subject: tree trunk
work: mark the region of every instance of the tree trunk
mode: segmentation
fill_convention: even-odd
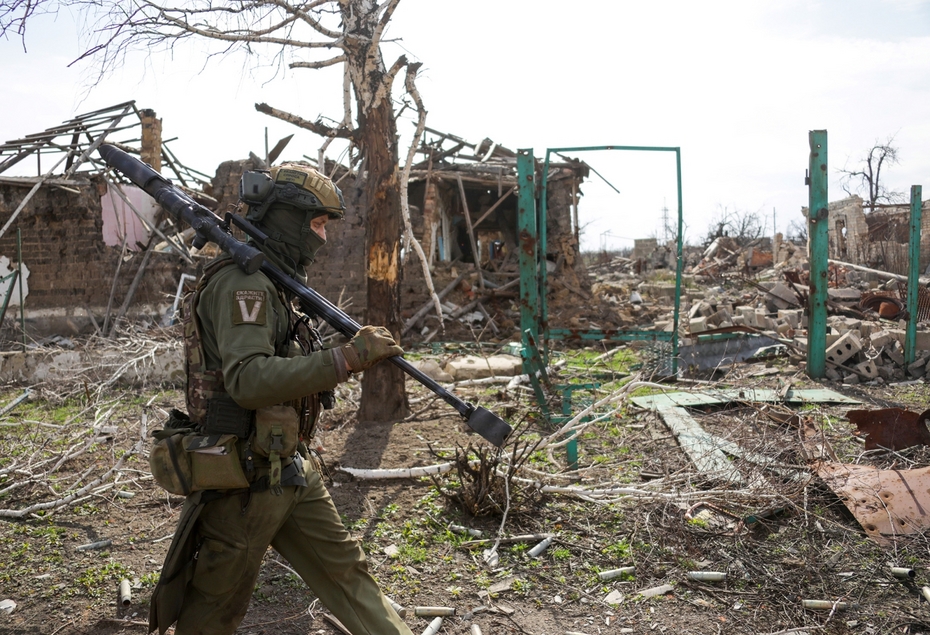
[[[402,221],[399,191],[399,173],[394,114],[390,100],[384,99],[369,113],[362,130],[361,148],[367,174],[363,185],[367,202],[366,249],[368,256],[367,279],[367,320],[370,324],[386,326],[399,341],[402,324],[400,313],[400,229]],[[383,362],[366,371],[362,378],[362,397],[358,416],[361,421],[385,421],[403,419],[410,412],[405,389],[405,373],[391,363]]]

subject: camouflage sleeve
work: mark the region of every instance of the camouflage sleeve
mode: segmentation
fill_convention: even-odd
[[[203,330],[203,338],[208,368],[221,367],[227,392],[242,407],[252,409],[277,404],[333,388],[348,377],[342,361],[342,368],[337,367],[331,349],[296,357],[280,357],[275,355],[275,343],[285,338],[288,325],[287,313],[272,283],[262,274],[246,275],[231,265],[215,275],[202,294],[197,311]]]

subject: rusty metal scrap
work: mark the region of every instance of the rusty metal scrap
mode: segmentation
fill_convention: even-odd
[[[872,466],[824,462],[817,465],[817,472],[856,518],[870,538],[880,543],[886,543],[889,537],[905,534],[918,533],[930,528],[930,489],[926,486],[930,475],[930,467],[910,470],[881,470]]]
[[[847,417],[866,438],[866,450],[883,448],[894,450],[900,450],[917,445],[930,445],[930,430],[926,427],[930,417],[930,409],[921,414],[898,408],[872,410],[851,410],[847,412]]]
[[[889,290],[883,291],[871,291],[863,293],[858,306],[863,310],[872,310],[878,312],[881,317],[892,320],[906,318],[907,292],[907,285],[899,280],[897,292]],[[918,286],[918,306],[917,317],[918,321],[925,321],[930,320],[930,290],[925,287]]]
[[[858,307],[863,310],[871,310],[877,312],[882,318],[889,319],[897,319],[905,310],[905,303],[896,297],[895,292],[889,291],[870,291],[862,294]]]

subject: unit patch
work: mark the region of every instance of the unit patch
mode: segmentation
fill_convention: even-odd
[[[234,325],[247,324],[265,325],[266,321],[266,292],[258,290],[238,290],[234,292],[234,299],[232,309],[232,321]]]

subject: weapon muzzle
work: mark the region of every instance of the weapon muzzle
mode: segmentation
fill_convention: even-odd
[[[499,417],[483,407],[476,407],[467,420],[467,425],[474,431],[497,447],[502,447],[504,443],[512,431],[512,427]]]

